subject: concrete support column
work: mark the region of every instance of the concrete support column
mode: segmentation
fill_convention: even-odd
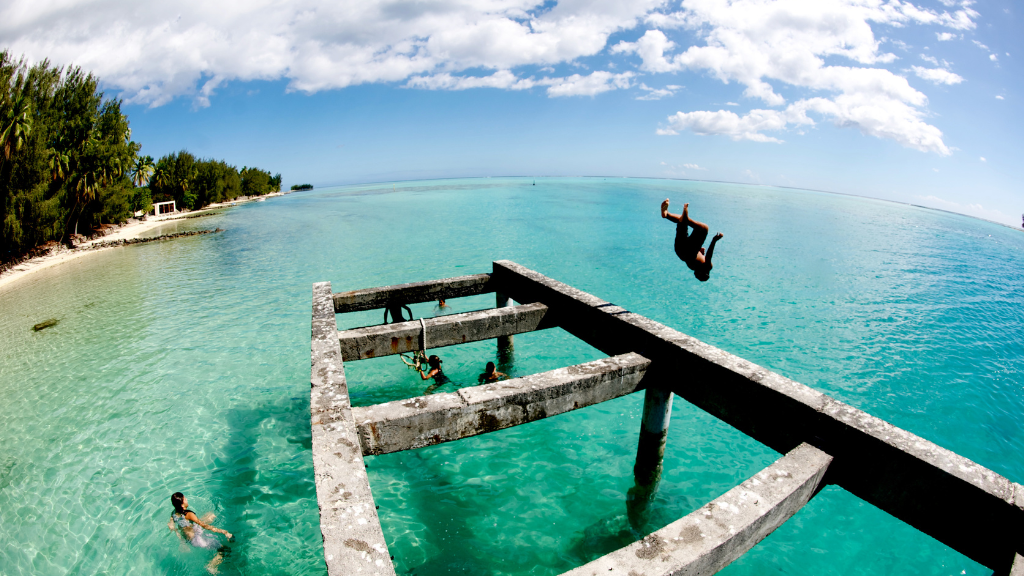
[[[514,347],[513,336],[498,336],[497,343],[498,371],[507,373],[512,367],[514,363]],[[496,292],[496,308],[511,307],[513,304],[510,297],[500,292]]]
[[[646,526],[648,518],[648,509],[656,494],[662,471],[664,454],[672,407],[672,393],[662,388],[652,386],[646,389],[641,426],[634,472],[635,486],[627,493],[627,515],[632,526],[638,531],[646,533]]]

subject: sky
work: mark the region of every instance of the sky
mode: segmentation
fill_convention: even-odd
[[[943,209],[1019,226],[1024,208],[1024,74],[1018,61],[1024,54],[1024,2],[1008,0],[377,0],[247,0],[152,2],[133,0],[8,0],[0,6],[0,47],[28,60],[78,66],[97,75],[107,96],[121,98],[142,153],[157,157],[179,150],[282,173],[285,185],[308,182],[318,186],[434,178],[493,176],[625,176],[726,181],[796,187],[868,196]]]

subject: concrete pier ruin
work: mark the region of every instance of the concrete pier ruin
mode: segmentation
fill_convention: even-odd
[[[634,513],[641,515],[657,489],[674,394],[783,455],[776,462],[715,500],[638,541],[566,573],[578,576],[709,574],[727,566],[785,522],[825,486],[835,484],[1002,575],[1024,576],[1024,487],[957,454],[801,384],[613,304],[508,261],[496,261],[491,273],[338,293],[326,282],[313,284],[311,404],[312,449],[326,565],[330,575],[395,574],[362,458],[448,442],[554,416],[643,390],[645,399],[631,498]],[[500,354],[512,355],[513,335],[558,326],[609,356],[603,359],[515,379],[366,407],[351,407],[343,363],[496,338]],[[335,315],[494,292],[497,306],[488,310],[339,331]]]

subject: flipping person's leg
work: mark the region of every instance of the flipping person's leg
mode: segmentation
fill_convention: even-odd
[[[665,199],[661,205],[661,217],[676,223],[685,222],[685,220],[683,216],[672,214],[668,212],[669,199]]]
[[[688,204],[685,204],[684,207],[683,216],[682,216],[684,220],[687,224],[695,229],[702,229],[706,234],[709,230],[707,224],[691,219],[688,214]]]

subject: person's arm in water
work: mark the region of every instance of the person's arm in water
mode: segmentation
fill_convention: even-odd
[[[439,368],[432,368],[430,371],[425,373],[423,370],[418,370],[422,380],[426,380],[432,378],[439,372]]]
[[[706,254],[703,259],[706,264],[710,267],[712,263],[711,261],[712,259],[714,250],[717,243],[724,235],[719,232],[713,237]]]
[[[206,523],[201,520],[189,509],[186,513],[185,518],[199,525],[205,529],[213,532],[217,532],[223,534],[229,539],[234,538],[230,533],[226,531],[212,526]]]

